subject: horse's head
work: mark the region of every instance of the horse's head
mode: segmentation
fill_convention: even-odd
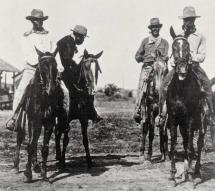
[[[52,93],[55,89],[57,80],[57,75],[58,71],[57,69],[57,65],[56,61],[54,57],[50,52],[46,52],[44,53],[39,50],[35,47],[36,51],[38,55],[38,63],[36,66],[36,74],[35,74],[38,78],[40,86],[41,84],[42,94],[48,95],[48,96],[52,94]]]
[[[173,28],[171,26],[170,31],[170,33],[173,39],[172,48],[172,54],[174,59],[175,67],[175,71],[178,76],[179,80],[184,80],[186,77],[188,72],[190,59],[190,48],[189,43],[187,40],[186,36],[179,35],[179,36],[176,35]]]
[[[157,57],[156,55],[156,60],[153,65],[153,68],[155,80],[155,87],[156,91],[159,91],[161,86],[161,84],[164,78],[168,71],[167,64],[164,60],[161,59],[159,53],[156,53]]]
[[[103,51],[102,51],[99,53],[95,55],[91,54],[90,55],[86,49],[85,48],[83,56],[83,60],[85,67],[85,68],[89,70],[91,65],[91,63],[95,63],[96,64],[98,63],[98,59],[100,58],[103,53]]]
[[[83,57],[81,62],[82,66],[82,69],[84,73],[86,80],[92,80],[94,83],[94,77],[91,71],[91,64],[94,63],[95,63],[95,82],[97,85],[98,76],[98,72],[102,73],[101,72],[101,70],[99,65],[98,60],[101,56],[103,53],[103,51],[102,51],[99,53],[95,55],[91,54],[90,55],[86,49],[84,51]],[[86,79],[89,78],[91,79]],[[91,83],[90,81],[89,83]]]

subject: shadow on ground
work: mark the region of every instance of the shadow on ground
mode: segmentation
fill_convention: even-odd
[[[129,167],[133,165],[137,165],[139,163],[135,162],[129,162],[125,160],[122,160],[129,156],[130,155],[103,155],[101,156],[92,156],[93,166],[91,169],[87,168],[85,157],[81,156],[82,157],[76,157],[68,158],[67,161],[66,166],[62,169],[58,170],[57,167],[56,163],[52,163],[54,164],[48,166],[47,170],[50,171],[57,171],[49,177],[49,182],[52,183],[67,178],[71,176],[83,174],[89,174],[92,176],[98,176],[105,172],[109,170],[108,166],[111,166],[120,165],[124,167]]]

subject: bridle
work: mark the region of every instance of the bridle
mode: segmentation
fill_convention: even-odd
[[[42,75],[41,65],[45,63],[43,62],[47,62],[47,59],[50,59],[50,61],[55,61],[54,57],[49,55],[44,55],[46,56],[41,56],[43,57],[39,58],[39,63],[37,64],[37,68],[39,80],[39,82],[37,82],[37,85],[41,87],[42,91],[43,96],[47,90],[48,87],[47,84],[44,79]],[[51,65],[52,63],[50,62],[49,64]],[[52,71],[50,74],[52,75]],[[52,79],[52,76],[51,77]],[[56,82],[56,79],[55,80]]]
[[[189,64],[189,63],[191,59],[191,55],[189,51],[187,59],[186,57],[180,57],[176,59],[174,56],[173,52],[172,52],[171,57],[175,58],[174,59],[174,62],[176,66],[182,62],[185,63]],[[173,40],[172,46],[172,50],[173,50],[174,43],[179,40],[181,40],[185,41],[188,45],[189,43],[186,37],[182,36],[179,36],[177,37]]]

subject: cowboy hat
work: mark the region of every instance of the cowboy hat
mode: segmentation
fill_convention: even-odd
[[[75,28],[70,30],[76,33],[80,34],[86,37],[90,37],[88,36],[87,35],[87,28],[85,26],[79,25],[77,25],[74,27]]]
[[[30,21],[35,20],[42,20],[43,21],[48,19],[48,16],[44,16],[43,11],[39,9],[34,9],[31,11],[31,15],[26,17],[27,20],[32,20]]]
[[[150,29],[155,26],[158,26],[160,29],[162,26],[162,25],[159,20],[159,18],[151,18],[150,21],[150,25],[147,27]]]
[[[188,7],[184,7],[183,12],[183,16],[179,16],[180,19],[193,18],[198,18],[201,16],[197,16],[196,13],[195,8],[191,6],[186,6]]]

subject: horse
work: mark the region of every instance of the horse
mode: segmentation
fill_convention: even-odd
[[[215,148],[215,126],[214,125],[210,125],[210,130],[211,136],[212,144]],[[211,92],[213,93],[213,101],[214,111],[215,109],[215,91]],[[211,86],[213,87],[215,83],[215,77],[214,77],[210,80],[211,82]]]
[[[98,58],[102,55],[103,51],[95,55],[89,54],[87,50],[85,50],[81,60],[79,64],[75,65],[72,69],[65,70],[62,74],[62,79],[67,87],[69,91],[70,102],[69,111],[68,121],[70,122],[73,120],[78,119],[81,124],[81,128],[83,143],[85,149],[88,168],[92,168],[92,160],[90,155],[88,139],[88,134],[87,130],[88,126],[88,122],[93,116],[97,114],[94,108],[93,102],[94,100],[94,76],[92,72],[91,67],[92,63],[95,63],[95,83],[97,83],[98,77],[98,72],[102,72],[98,63]],[[67,49],[63,51],[63,55],[70,55],[71,49],[70,51],[70,46],[67,46]],[[64,63],[64,59],[62,58],[62,54],[60,54],[61,60],[65,69],[67,63]],[[56,135],[56,140],[58,141],[60,140],[61,134]],[[61,158],[61,160],[65,165],[65,158]],[[56,146],[56,153],[59,153],[58,148]],[[58,143],[55,144],[59,145]]]
[[[20,116],[17,121],[17,146],[15,160],[14,164],[16,168],[19,168],[19,154],[21,145],[24,139],[26,134],[28,135],[27,150],[28,155],[28,159],[24,173],[26,178],[26,182],[32,182],[32,164],[36,172],[41,172],[43,179],[47,178],[46,162],[48,157],[49,147],[49,143],[52,132],[55,125],[56,127],[55,131],[61,132],[58,127],[63,125],[67,127],[68,123],[62,121],[62,119],[58,119],[59,126],[56,125],[56,120],[57,114],[61,111],[58,111],[59,98],[60,85],[58,79],[58,75],[57,64],[53,54],[48,52],[44,53],[39,50],[35,47],[38,57],[39,61],[37,65],[31,66],[36,68],[34,76],[27,87],[21,103],[18,107],[19,113],[18,115]],[[44,133],[42,151],[42,169],[37,162],[37,148],[38,140],[41,134],[42,127],[44,127]],[[28,124],[28,128],[26,128],[26,124]],[[66,133],[64,132],[67,138]]]
[[[177,128],[178,126],[183,139],[183,145],[185,153],[184,166],[185,164],[185,179],[194,183],[194,173],[196,177],[200,177],[201,157],[201,153],[204,143],[204,138],[206,131],[207,127],[207,123],[205,111],[203,111],[203,102],[205,99],[200,90],[200,85],[193,70],[194,65],[190,64],[191,58],[190,52],[189,43],[186,36],[179,35],[179,36],[176,35],[172,26],[170,29],[170,33],[173,39],[172,48],[172,53],[174,60],[175,66],[173,72],[174,72],[173,77],[168,87],[166,97],[166,102],[168,118],[168,125],[170,129],[171,141],[171,147],[170,151],[171,165],[170,177],[169,180],[176,186],[175,176],[176,172],[176,155],[177,133]],[[193,172],[192,166],[192,162],[194,157],[194,149],[193,145],[194,131],[198,131],[199,136],[197,143],[197,160],[195,166],[195,171]]]
[[[161,57],[160,53],[156,51],[156,61],[150,66],[148,66],[149,70],[148,75],[149,75],[148,82],[144,82],[143,84],[142,91],[146,92],[144,96],[142,98],[140,106],[140,112],[142,116],[141,127],[142,136],[141,141],[140,154],[140,158],[145,160],[150,160],[152,155],[152,148],[154,136],[154,130],[156,125],[155,120],[157,116],[161,114],[161,84],[168,71],[167,64]],[[159,128],[160,142],[161,161],[162,160],[166,160],[166,156],[168,151],[168,141],[167,132],[166,128],[163,126]],[[148,152],[146,156],[144,156],[146,138],[148,131],[149,133],[149,143]]]

